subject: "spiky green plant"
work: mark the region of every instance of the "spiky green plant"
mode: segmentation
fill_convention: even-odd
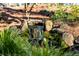
[[[63,55],[61,56],[66,55],[79,55],[79,53],[74,52],[70,51],[63,51],[65,50],[60,47],[61,48],[55,48],[55,46],[53,46],[49,47],[47,42],[45,42],[46,47],[45,45],[45,47],[35,46],[31,45],[29,41],[28,43],[28,37],[26,34],[26,36],[22,34],[24,33],[20,34],[19,35],[20,31],[19,30],[14,28],[15,29],[8,29],[1,32],[0,33],[0,55],[4,55],[11,56],[9,55],[14,56],[59,56]]]
[[[19,31],[16,29],[10,29],[6,30],[2,31],[4,32],[0,32],[0,43],[1,41],[0,45],[1,49],[0,51],[1,53],[0,54],[3,55],[27,55],[26,52],[27,48],[26,47],[27,42],[27,38],[25,39],[19,35]],[[27,47],[29,45],[28,43]]]

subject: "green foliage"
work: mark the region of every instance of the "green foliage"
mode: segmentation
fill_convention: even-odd
[[[49,33],[50,32],[45,32],[44,34],[45,36],[43,37],[45,37],[47,41],[51,41],[52,42],[51,46],[59,47],[63,48],[67,48],[68,47],[65,43],[63,39],[62,41],[62,37],[61,33],[60,33],[56,31],[52,31]],[[47,44],[48,43],[44,44],[47,45]]]
[[[26,42],[27,38],[26,39],[26,40],[22,37],[19,35],[19,31],[16,29],[9,29],[7,30],[2,31],[4,32],[0,32],[0,48],[1,46],[0,51],[0,55],[25,55],[26,54],[27,56],[26,51],[27,50],[28,50],[26,47],[27,40]],[[29,46],[29,43],[28,44]]]
[[[58,20],[59,19],[65,21],[78,21],[79,15],[79,6],[77,5],[71,5],[67,7],[68,6],[64,6],[64,8],[61,7],[63,6],[58,6],[58,11],[57,9],[54,13],[54,16],[53,14],[51,18],[53,19],[51,20]],[[65,12],[69,7],[71,10],[71,12],[67,13],[69,12]]]
[[[78,20],[77,17],[79,17],[78,13],[79,15],[79,6],[77,5],[73,5],[71,6],[72,10],[71,16],[73,16],[69,18],[74,21]]]
[[[64,10],[59,10],[55,11],[55,12],[53,16],[52,15],[53,20],[62,19],[63,19],[65,15],[63,11]]]
[[[46,41],[46,46],[44,47],[36,46],[32,46],[28,41],[28,37],[26,34],[26,36],[22,34],[24,33],[20,34],[19,35],[20,31],[16,28],[12,28],[10,29],[5,30],[1,32],[0,33],[0,55],[6,55],[11,56],[9,55],[16,56],[25,56],[23,55],[30,56],[55,56],[68,55],[79,55],[78,53],[75,53],[71,51],[70,52],[64,51],[64,49],[60,48],[62,47],[58,48],[55,48],[55,46],[49,47],[47,42]],[[51,35],[50,39],[54,39],[54,35],[53,37],[54,33],[53,35],[51,34],[50,33],[48,37]],[[55,38],[59,35],[55,35],[56,37]],[[29,32],[27,31],[26,31],[27,33]]]

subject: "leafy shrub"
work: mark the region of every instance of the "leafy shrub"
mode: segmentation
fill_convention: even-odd
[[[62,10],[59,10],[55,11],[54,15],[51,16],[53,17],[50,17],[54,20],[61,19],[63,19],[65,15],[63,11]]]
[[[59,19],[64,21],[69,21],[72,22],[72,21],[78,21],[78,18],[79,18],[79,6],[78,5],[70,5],[69,7],[64,6],[64,8],[61,8],[61,6],[60,7],[58,7],[59,9],[54,12],[54,15],[53,14],[51,18],[52,18],[52,20],[57,20]],[[71,8],[71,11],[66,12],[68,8]],[[65,8],[65,9],[64,8]]]

